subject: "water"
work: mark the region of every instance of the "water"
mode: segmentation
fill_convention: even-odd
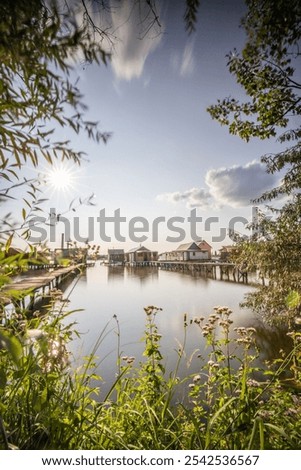
[[[76,328],[81,334],[80,339],[72,342],[70,347],[76,363],[82,361],[82,357],[90,354],[101,336],[100,344],[96,351],[97,359],[97,371],[103,379],[101,390],[105,393],[113,382],[117,371],[118,337],[120,341],[120,355],[125,356],[134,356],[137,364],[142,359],[143,345],[141,339],[144,335],[145,319],[144,307],[154,305],[163,309],[157,316],[157,324],[162,337],[161,348],[167,373],[173,371],[177,362],[177,350],[183,345],[184,337],[183,319],[185,312],[189,318],[201,316],[207,318],[217,305],[225,305],[233,310],[232,318],[234,322],[233,326],[255,326],[258,330],[258,340],[266,358],[273,358],[281,346],[283,348],[289,347],[288,340],[284,332],[265,327],[253,313],[238,306],[245,294],[254,288],[247,285],[220,281],[184,273],[160,270],[154,267],[108,267],[97,263],[94,267],[89,268],[66,289],[65,296],[69,294],[68,310],[83,308],[85,311],[73,313],[67,320],[77,322]],[[182,360],[179,372],[180,377],[199,371],[198,354],[208,355],[205,351],[205,341],[196,325],[188,325],[185,351],[186,357]],[[120,326],[120,339],[117,333],[117,325],[115,315]]]

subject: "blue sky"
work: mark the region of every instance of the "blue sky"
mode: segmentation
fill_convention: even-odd
[[[121,215],[128,219],[122,226],[122,231],[127,240],[122,244],[112,236],[111,242],[105,242],[98,237],[96,228],[92,241],[101,245],[102,251],[115,247],[128,249],[138,244],[128,239],[128,220],[139,215],[151,223],[157,217],[188,217],[194,208],[203,222],[198,224],[198,234],[217,249],[222,245],[232,243],[228,238],[219,242],[211,240],[235,217],[251,218],[251,199],[277,183],[276,177],[266,173],[259,161],[261,154],[276,151],[276,142],[255,140],[247,144],[237,137],[229,135],[228,130],[212,120],[206,109],[218,99],[228,96],[243,97],[242,91],[228,72],[226,54],[235,48],[240,49],[244,41],[244,32],[238,26],[245,9],[243,0],[202,0],[200,6],[196,32],[189,36],[185,30],[183,19],[183,1],[159,1],[161,31],[152,30],[142,38],[137,11],[130,0],[121,3],[110,19],[118,37],[113,50],[112,61],[107,67],[92,65],[77,67],[73,74],[79,77],[79,85],[88,108],[88,118],[99,121],[103,130],[113,132],[107,145],[97,145],[82,136],[77,137],[65,131],[64,137],[71,137],[74,145],[86,152],[88,161],[78,168],[68,166],[74,177],[72,191],[62,191],[46,188],[45,193],[49,200],[45,206],[46,210],[53,206],[59,212],[68,208],[70,200],[77,196],[85,197],[94,192],[94,207],[83,206],[68,217],[79,216],[81,234],[85,237],[88,217],[96,219],[100,210],[105,208],[107,215],[112,216],[115,210],[120,208]],[[160,251],[172,249],[180,243],[166,241],[168,230],[163,222],[159,229],[159,241],[153,243],[151,230],[143,244],[148,247]],[[210,217],[219,217],[211,231],[205,231],[204,223]],[[184,223],[186,241],[190,241],[189,226]],[[237,231],[244,231],[242,222],[236,225]],[[112,235],[109,224],[107,234]],[[58,241],[61,230],[58,225]]]

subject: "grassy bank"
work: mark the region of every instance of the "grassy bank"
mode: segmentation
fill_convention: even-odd
[[[185,342],[189,340],[189,328],[197,328],[207,341],[206,357],[198,357],[200,372],[185,378],[178,378],[177,369],[166,377],[160,349],[160,337],[155,320],[161,310],[153,306],[145,308],[146,321],[143,356],[139,358],[117,356],[116,379],[104,400],[99,401],[101,378],[95,375],[95,356],[85,358],[83,365],[75,371],[70,365],[67,348],[74,334],[74,325],[62,321],[67,314],[57,311],[55,299],[44,317],[38,315],[28,320],[21,311],[0,328],[0,448],[41,449],[301,449],[301,382],[300,365],[301,333],[292,332],[294,347],[288,356],[280,358],[260,371],[253,366],[257,353],[254,328],[235,328],[235,339],[229,340],[229,333],[232,326],[231,311],[225,307],[217,307],[207,320],[184,316],[183,323],[186,338],[178,353],[178,366],[183,359]],[[187,391],[185,400],[179,404],[173,399],[179,387]],[[119,334],[118,319],[115,317],[117,338]]]

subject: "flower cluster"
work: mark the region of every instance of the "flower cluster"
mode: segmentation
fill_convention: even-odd
[[[124,361],[129,365],[133,364],[134,360],[135,362],[135,357],[133,356],[123,356],[121,359]]]
[[[248,349],[254,341],[253,335],[256,333],[256,329],[252,327],[244,328],[246,327],[237,327],[233,329],[238,335],[239,336],[236,340],[237,345],[238,344],[245,344]]]
[[[146,307],[145,306],[144,310],[147,316],[149,316],[153,314],[155,314],[160,311],[162,311],[162,308],[151,305]]]

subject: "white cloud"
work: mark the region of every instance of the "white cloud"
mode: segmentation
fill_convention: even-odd
[[[111,0],[111,18],[113,34],[118,38],[113,48],[111,64],[115,75],[120,79],[130,80],[141,76],[148,55],[157,48],[162,38],[162,31],[156,31],[155,24],[148,30],[148,24],[146,23],[147,13],[149,13],[149,8],[146,4],[137,2],[134,0],[123,0],[121,1]]]
[[[245,165],[237,165],[227,168],[222,168],[210,170],[206,173],[205,180],[208,188],[192,188],[186,191],[182,192],[165,193],[157,196],[157,200],[170,202],[172,203],[185,202],[188,207],[200,207],[204,209],[217,208],[226,205],[233,207],[241,207],[248,206],[264,192],[279,184],[278,177],[267,173],[264,165],[256,161],[252,161]]]
[[[187,206],[191,208],[194,207],[201,207],[204,209],[210,207],[210,203],[211,197],[210,193],[204,189],[192,188],[184,192],[165,193],[157,196],[157,200],[164,201],[172,203],[185,202]]]
[[[245,165],[237,165],[227,168],[220,168],[215,170],[211,170],[207,172],[205,180],[210,192],[214,199],[221,204],[236,207],[248,206],[253,200],[257,198],[265,191],[277,185],[278,176],[267,173],[265,165],[257,161],[252,161]]]
[[[181,56],[177,53],[174,53],[171,57],[171,64],[173,68],[176,72],[180,74],[180,76],[185,77],[189,76],[193,73],[195,65],[194,57],[193,52],[193,44],[194,43],[191,42],[187,43]]]
[[[146,60],[150,53],[156,49],[160,43],[164,32],[164,26],[160,17],[160,27],[155,20],[155,15],[157,10],[159,18],[159,2],[154,0],[150,6],[147,2],[142,2],[135,0],[109,0],[109,3],[104,7],[95,2],[86,2],[84,6],[81,0],[59,0],[58,4],[60,12],[66,14],[69,10],[73,13],[75,21],[79,27],[87,23],[87,15],[92,19],[94,26],[102,32],[96,39],[101,42],[101,46],[104,52],[111,55],[111,59],[110,63],[117,79],[124,79],[129,81],[133,78],[139,78],[142,74]],[[82,51],[78,49],[75,57],[70,57],[69,61],[72,65],[76,62],[81,62],[85,61]]]
[[[190,43],[186,45],[186,46],[183,53],[181,65],[180,70],[180,75],[183,76],[188,76],[192,74],[194,69],[193,43]]]

